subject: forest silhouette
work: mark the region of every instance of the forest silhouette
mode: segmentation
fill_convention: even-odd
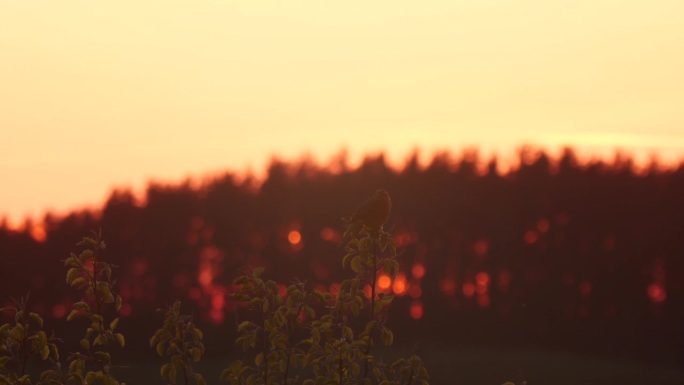
[[[536,347],[670,363],[684,364],[684,289],[680,277],[684,277],[684,165],[663,169],[656,164],[637,173],[630,158],[618,157],[611,163],[597,160],[580,162],[569,148],[555,158],[540,150],[525,148],[519,154],[520,165],[500,174],[494,158],[482,168],[476,153],[438,154],[423,168],[414,154],[399,171],[388,166],[383,155],[367,157],[358,167],[349,167],[344,157],[328,167],[310,162],[272,161],[262,182],[228,172],[197,187],[190,182],[149,185],[143,200],[124,190],[113,191],[102,208],[71,213],[62,217],[47,214],[40,223],[27,222],[23,229],[11,229],[4,220],[0,233],[0,306],[31,291],[30,308],[51,318],[57,329],[77,295],[64,284],[63,262],[80,238],[100,228],[108,246],[104,257],[117,266],[118,289],[124,300],[123,314],[149,325],[142,329],[154,329],[157,318],[144,318],[179,297],[200,320],[217,326],[204,331],[210,335],[232,327],[231,281],[249,267],[264,266],[268,277],[286,283],[299,277],[312,287],[331,291],[343,277],[341,235],[344,219],[379,187],[391,193],[392,212],[385,228],[394,234],[399,249],[402,285],[387,288],[398,295],[390,314],[402,343]],[[147,338],[141,329],[141,350]]]

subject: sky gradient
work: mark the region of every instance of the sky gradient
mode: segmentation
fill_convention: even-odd
[[[431,151],[477,146],[485,153],[513,154],[522,143],[552,148],[570,144],[585,154],[610,154],[618,147],[643,159],[655,154],[667,163],[684,158],[684,2],[677,0],[631,1],[604,0],[586,1],[483,0],[479,1],[238,1],[198,0],[90,2],[88,1],[0,1],[0,214],[18,222],[26,215],[41,216],[48,209],[58,212],[103,203],[112,187],[130,187],[139,192],[149,179],[172,182],[229,169],[260,174],[273,155],[295,160],[307,153],[323,162],[346,147],[353,161],[368,152],[385,151],[396,163],[415,148]]]

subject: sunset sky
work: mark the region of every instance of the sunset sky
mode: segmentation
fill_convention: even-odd
[[[571,144],[584,154],[611,154],[616,147],[645,159],[654,153],[667,163],[684,157],[684,0],[596,0],[304,1],[216,0],[22,1],[0,0],[0,214],[18,222],[26,215],[41,216],[48,209],[61,213],[88,205],[100,205],[113,187],[130,187],[140,192],[149,179],[172,182],[229,169],[260,174],[274,153],[287,161],[299,159],[306,153],[323,162],[346,147],[353,161],[368,152],[384,151],[397,163],[416,147],[426,154],[439,150],[478,146],[485,153],[513,154],[524,143],[556,148]]]

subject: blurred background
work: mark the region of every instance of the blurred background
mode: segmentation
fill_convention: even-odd
[[[209,358],[231,356],[235,304],[230,301],[231,280],[247,266],[266,265],[268,277],[286,283],[299,276],[318,289],[333,292],[342,278],[341,220],[380,187],[390,191],[394,207],[387,226],[401,249],[401,273],[394,282],[381,276],[377,284],[398,296],[391,315],[398,350],[418,348],[437,383],[498,383],[527,379],[529,383],[684,383],[683,272],[684,236],[684,116],[684,42],[682,1],[497,1],[417,3],[406,1],[323,3],[311,1],[120,1],[115,4],[40,1],[0,2],[0,307],[31,291],[31,308],[48,316],[48,325],[69,336],[64,319],[76,295],[65,286],[60,264],[81,237],[101,228],[118,275],[129,348],[145,357],[147,339],[159,324],[152,311],[180,297],[206,330]]]

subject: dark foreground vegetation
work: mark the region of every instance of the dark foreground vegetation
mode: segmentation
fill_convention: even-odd
[[[29,309],[44,316],[46,325],[68,338],[71,331],[64,321],[77,297],[64,283],[62,263],[75,243],[91,230],[100,228],[107,240],[116,278],[116,290],[122,296],[121,325],[128,349],[147,350],[147,342],[162,321],[153,309],[170,306],[177,297],[202,327],[207,351],[230,354],[235,337],[235,278],[247,274],[246,266],[265,266],[269,279],[289,285],[298,277],[320,292],[336,293],[345,277],[339,257],[343,252],[341,219],[379,186],[390,191],[394,209],[385,228],[393,234],[398,251],[400,285],[385,287],[385,293],[397,295],[387,315],[395,333],[395,346],[440,348],[538,349],[661,365],[684,366],[684,202],[684,167],[635,171],[627,158],[608,164],[599,162],[579,163],[568,149],[558,160],[534,151],[522,151],[520,166],[505,174],[497,173],[494,161],[481,170],[475,156],[437,156],[423,169],[412,159],[399,171],[388,168],[382,157],[369,158],[359,167],[351,170],[343,161],[324,167],[306,162],[291,164],[273,161],[263,183],[227,174],[198,187],[186,182],[178,185],[150,185],[143,200],[125,191],[115,191],[101,209],[59,217],[48,215],[39,223],[29,223],[21,230],[0,226],[0,299],[5,305],[31,291]]]

